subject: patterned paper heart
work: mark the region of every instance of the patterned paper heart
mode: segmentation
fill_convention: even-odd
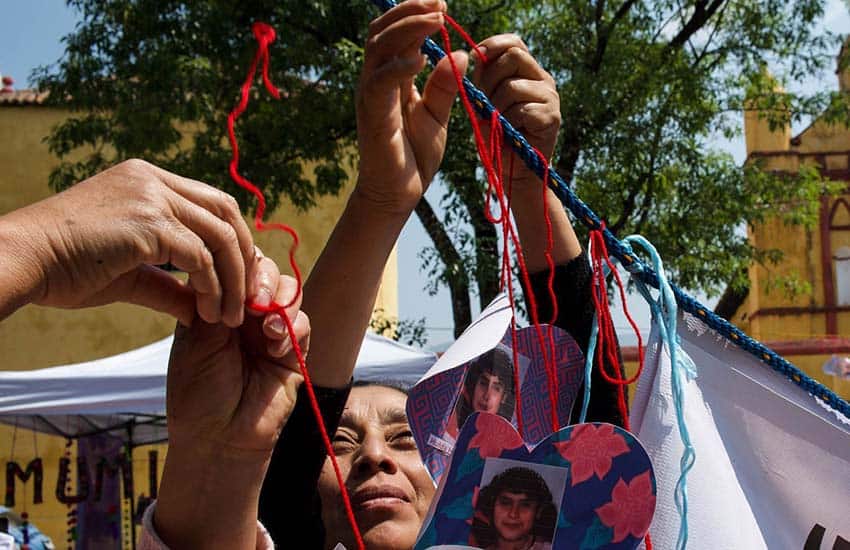
[[[500,343],[493,349],[479,349],[471,361],[450,365],[436,375],[424,377],[409,393],[407,412],[420,454],[433,479],[438,481],[446,468],[459,430],[470,414],[476,410],[484,410],[480,395],[476,398],[476,387],[486,373],[491,380],[498,374],[500,385],[504,392],[497,412],[517,426],[517,412],[521,413],[521,435],[528,444],[535,444],[552,433],[552,406],[549,397],[553,390],[549,383],[544,358],[549,350],[542,350],[534,328],[529,326],[517,332],[517,347],[519,363],[516,367],[520,382],[520,402],[518,408],[514,394],[512,338],[509,330],[504,333]],[[560,328],[543,325],[542,330],[547,336],[551,333],[554,345],[558,392],[555,400],[559,425],[568,425],[573,403],[583,380],[584,368],[584,357],[574,339]]]
[[[578,424],[561,429],[529,450],[513,426],[500,416],[488,413],[474,413],[461,431],[448,469],[442,479],[415,548],[421,550],[443,545],[454,545],[495,550],[509,540],[512,548],[521,547],[533,550],[564,549],[603,549],[632,550],[640,544],[649,527],[655,508],[655,478],[649,458],[640,443],[629,433],[611,424],[599,423]]]

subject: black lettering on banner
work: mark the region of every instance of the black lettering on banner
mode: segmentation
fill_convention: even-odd
[[[104,477],[107,475],[111,478],[115,478],[120,470],[122,478],[124,498],[132,498],[133,492],[133,477],[132,466],[124,453],[118,455],[114,463],[110,461],[107,457],[102,457],[98,462],[96,466],[94,501],[98,502],[102,499]]]
[[[59,463],[59,471],[57,479],[56,492],[56,497],[59,502],[66,505],[77,504],[86,500],[89,494],[89,481],[88,466],[85,457],[77,457],[78,483],[78,490],[76,495],[71,495],[67,494],[66,489],[69,480],[71,459],[65,457],[61,457]]]
[[[43,466],[41,458],[33,458],[27,465],[24,471],[17,462],[11,461],[7,462],[6,467],[6,485],[5,506],[12,509],[15,505],[15,478],[19,479],[22,483],[26,483],[33,476],[33,504],[39,504],[43,502],[42,492],[43,476]]]
[[[827,529],[819,524],[815,524],[810,532],[808,537],[803,546],[803,550],[822,550],[822,543]],[[850,542],[840,536],[837,536],[831,550],[850,550]]]

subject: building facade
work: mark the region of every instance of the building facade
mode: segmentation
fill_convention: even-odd
[[[731,320],[749,334],[760,340],[846,399],[850,397],[850,381],[825,372],[824,365],[834,356],[839,359],[850,355],[850,128],[843,124],[832,124],[820,117],[797,136],[792,136],[790,126],[772,128],[762,112],[748,110],[745,114],[747,162],[759,162],[763,168],[775,173],[795,174],[804,166],[816,167],[824,177],[846,185],[840,196],[822,196],[817,224],[813,227],[790,226],[775,218],[749,230],[751,243],[760,248],[779,248],[784,254],[782,261],[774,266],[753,265],[749,270],[750,288],[748,295]],[[837,74],[839,90],[845,94],[850,93],[850,71],[843,60],[850,46],[849,39],[840,52]],[[791,294],[776,283],[785,280],[797,280],[808,291]]]

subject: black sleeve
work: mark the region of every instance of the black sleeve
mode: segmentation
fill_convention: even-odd
[[[558,305],[558,317],[554,325],[565,330],[575,339],[585,356],[588,349],[594,309],[591,293],[592,273],[586,252],[582,251],[580,255],[567,263],[556,267],[553,287]],[[607,422],[622,426],[624,420],[618,409],[617,400],[617,386],[606,382],[597,368],[593,368],[591,374],[591,392],[587,416],[587,422]],[[547,322],[552,316],[552,304],[548,289],[549,270],[530,274],[531,289],[537,303],[540,322]],[[577,421],[583,402],[584,388],[582,384],[573,409],[573,421]],[[606,372],[614,372],[613,367],[606,361]],[[620,365],[624,364],[620,356]]]
[[[317,490],[317,482],[327,454],[303,383],[299,390],[295,407],[276,444],[261,492],[259,506],[259,519],[268,530],[277,548],[286,548],[296,539],[300,541],[299,548],[322,550],[324,543],[324,528],[321,518],[321,505]],[[325,426],[331,438],[336,430],[350,391],[350,386],[340,389],[314,388]]]

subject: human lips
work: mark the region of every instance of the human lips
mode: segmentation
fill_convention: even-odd
[[[391,485],[381,485],[377,486],[372,486],[359,489],[353,494],[352,503],[354,507],[363,510],[368,510],[378,508],[394,507],[400,505],[410,502],[410,499],[406,493],[398,487]]]

